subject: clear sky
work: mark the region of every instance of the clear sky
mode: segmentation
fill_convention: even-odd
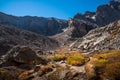
[[[48,17],[54,17],[62,19],[68,19],[69,17],[73,17],[75,14],[79,12],[80,13],[84,13],[86,11],[95,11],[98,5],[105,4],[109,2],[111,0],[0,0],[0,12],[4,12],[5,13],[14,15],[18,16],[22,16],[29,15],[33,16]]]

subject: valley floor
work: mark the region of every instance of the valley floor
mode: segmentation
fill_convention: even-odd
[[[120,80],[120,76],[119,78],[120,72],[120,51],[118,50],[107,51],[91,54],[83,54],[79,52],[75,51],[68,52],[57,52],[53,54],[37,55],[36,54],[33,50],[28,47],[23,47],[21,48],[15,48],[11,50],[5,55],[1,57],[0,62],[1,60],[0,67],[0,80]],[[28,56],[27,58],[25,57]]]

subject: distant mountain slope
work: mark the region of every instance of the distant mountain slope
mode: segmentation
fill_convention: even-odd
[[[72,50],[77,50],[85,52],[91,52],[103,50],[109,50],[120,49],[120,20],[118,21],[116,21],[106,26],[99,28],[95,28],[97,29],[92,30],[86,35],[84,37],[80,38],[74,42],[69,46]]]
[[[97,8],[96,12],[91,12],[87,11],[85,14],[81,14],[79,13],[74,16],[74,19],[78,19],[87,21],[93,23],[97,24],[99,26],[104,26],[110,23],[120,19],[120,2],[112,0],[107,4],[105,5],[101,5]]]
[[[46,51],[50,50],[55,49],[59,46],[57,41],[54,40],[46,37],[44,36],[39,35],[32,32],[27,31],[14,28],[13,26],[13,28],[11,27],[0,25],[0,53],[4,51],[6,52],[8,50],[12,47],[16,45],[27,46],[29,46],[35,49],[40,49],[38,50]]]
[[[12,26],[23,29],[38,33],[42,35],[49,36],[54,35],[58,33],[62,32],[62,29],[67,27],[68,25],[66,20],[59,19],[53,18],[36,17],[35,15],[35,17],[29,16],[19,17],[5,14],[0,12],[0,24],[11,26]]]

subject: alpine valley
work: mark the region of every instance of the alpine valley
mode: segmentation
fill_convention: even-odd
[[[98,6],[95,12],[86,11],[84,14],[78,13],[72,18],[67,19],[69,20],[58,19],[53,17],[49,18],[33,16],[22,16],[20,17],[7,14],[0,12],[0,80],[120,80],[120,2],[118,1],[111,0],[108,4]]]

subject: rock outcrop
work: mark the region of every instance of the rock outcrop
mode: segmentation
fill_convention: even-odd
[[[1,58],[1,64],[0,65],[3,67],[12,66],[16,66],[22,68],[29,69],[30,67],[30,69],[36,65],[42,64],[44,64],[42,65],[47,64],[48,61],[41,57],[34,51],[30,48],[29,47],[21,46],[23,47],[17,46],[11,49],[11,50],[6,53],[8,54],[3,55]]]
[[[70,46],[71,49],[79,50],[85,52],[85,53],[87,52],[91,52],[103,50],[109,50],[120,49],[120,42],[119,44],[120,40],[120,21],[116,21],[106,26],[100,28],[96,28],[96,29],[90,31],[88,34],[72,43]]]
[[[55,39],[63,45],[70,43],[78,38],[82,37],[87,34],[90,30],[94,29],[99,26],[96,25],[82,20],[76,19],[69,19],[68,23],[69,25],[65,30],[64,28],[64,32],[61,33],[51,37],[54,39]]]

